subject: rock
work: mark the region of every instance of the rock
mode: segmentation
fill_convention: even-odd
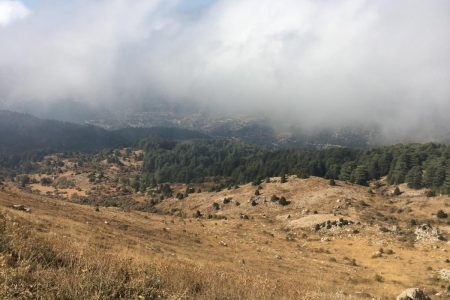
[[[440,229],[434,228],[428,224],[422,224],[416,228],[414,232],[416,236],[416,241],[425,241],[430,242],[439,241],[442,236],[439,230]]]
[[[400,300],[430,300],[430,299],[421,289],[417,288],[410,288],[405,290],[395,299]]]
[[[321,242],[327,242],[331,241],[331,238],[329,237],[322,237],[321,240]]]
[[[249,219],[248,215],[242,214],[241,212],[240,217],[240,219],[246,220],[250,220]]]
[[[17,205],[13,205],[12,208],[17,210],[24,211],[30,213],[31,211],[31,209],[21,204],[15,204]]]
[[[372,258],[379,258],[383,256],[383,253],[381,251],[377,251],[373,253]]]
[[[226,247],[227,247],[227,243],[223,241],[221,241],[220,240],[219,245]]]
[[[439,273],[439,277],[443,280],[445,280],[450,281],[450,269],[442,269],[437,273]]]

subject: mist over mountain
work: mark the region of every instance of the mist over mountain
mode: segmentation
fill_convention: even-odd
[[[449,141],[450,124],[446,119],[450,111],[450,3],[446,1],[293,1],[220,0],[198,1],[159,0],[113,1],[22,1],[2,0],[0,9],[0,108],[30,113],[40,117],[80,123],[87,122],[109,128],[133,126],[175,126],[192,129],[201,129],[231,119],[237,124],[251,120],[263,121],[278,134],[301,132],[307,134],[328,131],[336,133],[349,130],[368,132],[372,143]]]

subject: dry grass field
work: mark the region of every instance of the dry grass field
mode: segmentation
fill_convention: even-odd
[[[285,184],[276,177],[260,185],[259,196],[255,196],[256,186],[249,184],[228,190],[194,193],[183,199],[169,198],[156,205],[157,213],[143,212],[112,207],[101,207],[97,210],[92,206],[73,203],[66,198],[26,192],[9,183],[0,191],[1,225],[1,253],[0,292],[5,298],[34,299],[108,299],[112,298],[141,299],[392,299],[407,287],[420,287],[437,299],[448,297],[446,291],[450,281],[440,273],[450,268],[450,246],[446,239],[450,229],[446,219],[438,219],[435,214],[440,209],[449,210],[450,198],[446,196],[427,198],[424,191],[415,191],[401,185],[402,195],[392,196],[391,187],[372,188],[337,182],[337,186],[330,186],[327,180],[318,178],[300,179],[291,176]],[[272,195],[285,197],[289,203],[283,206],[273,201]],[[31,209],[30,213],[13,209],[14,204],[22,204]],[[173,185],[174,193],[185,190],[185,185]],[[421,224],[430,224],[431,228],[422,229]]]

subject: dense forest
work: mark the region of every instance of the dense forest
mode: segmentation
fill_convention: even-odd
[[[142,186],[154,182],[200,182],[209,177],[222,177],[228,180],[231,184],[259,181],[272,176],[283,176],[287,174],[294,174],[300,177],[317,176],[325,178],[343,180],[366,186],[369,181],[385,176],[390,184],[406,183],[413,188],[427,187],[436,192],[450,193],[450,146],[434,144],[419,144],[397,145],[377,148],[369,150],[359,150],[336,147],[322,150],[297,149],[291,150],[266,151],[251,145],[236,141],[224,140],[184,141],[185,142],[151,140],[145,143],[144,173],[142,177]]]
[[[89,153],[98,151],[109,148],[114,148],[122,146],[131,146],[138,141],[144,138],[155,137],[171,140],[172,139],[200,139],[208,137],[199,132],[177,128],[160,127],[146,128],[126,128],[110,131],[91,125],[83,125],[52,120],[45,120],[37,118],[27,114],[18,113],[0,110],[0,167],[15,168],[19,166],[29,165],[29,161],[35,161],[41,159],[43,155],[50,153],[61,152],[78,152]]]

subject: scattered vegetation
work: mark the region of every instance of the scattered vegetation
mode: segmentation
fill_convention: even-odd
[[[436,218],[443,219],[448,218],[448,214],[442,210],[439,210],[436,215],[438,217]]]

